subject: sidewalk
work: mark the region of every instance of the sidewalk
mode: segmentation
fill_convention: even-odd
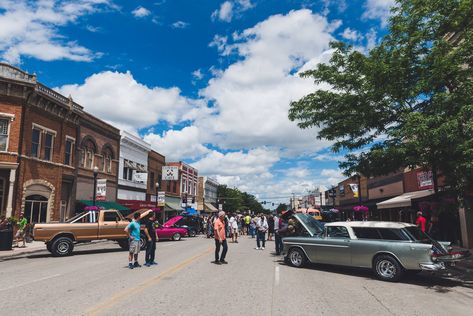
[[[5,251],[0,251],[0,259],[17,256],[20,255],[24,254],[37,252],[39,251],[46,250],[46,246],[44,242],[40,241],[34,241],[30,243],[26,243],[26,247],[24,248],[19,248],[15,247],[11,250]]]

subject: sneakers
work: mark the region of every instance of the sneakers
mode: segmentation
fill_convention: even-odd
[[[142,266],[137,262],[135,262],[133,266],[136,268],[138,268]]]
[[[260,250],[261,248],[260,247],[256,247],[255,250]]]
[[[133,269],[134,267],[132,263],[129,263],[128,267],[129,269]]]
[[[266,247],[261,247],[261,250],[264,250],[265,248]]]
[[[154,261],[148,264],[152,265],[158,265],[158,263]]]
[[[212,263],[219,265],[223,264],[219,261],[212,261]]]
[[[220,263],[223,264],[228,264],[228,262],[224,260],[220,260]]]
[[[144,266],[149,267],[151,266],[151,264],[147,262],[144,264]]]

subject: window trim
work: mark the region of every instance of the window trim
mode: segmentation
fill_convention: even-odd
[[[6,120],[8,125],[7,126],[7,137],[5,146],[5,150],[1,150],[0,148],[0,152],[8,152],[9,150],[10,130],[11,132],[11,123],[13,120],[12,118],[1,115],[4,113],[0,113],[0,119],[5,120]]]

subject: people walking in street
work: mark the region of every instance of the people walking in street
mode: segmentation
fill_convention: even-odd
[[[156,219],[156,215],[154,211],[147,217],[147,218],[145,222],[146,231],[148,239],[146,247],[145,260],[145,266],[150,267],[151,265],[155,265],[159,264],[155,261],[155,257],[157,237],[156,230],[154,226],[154,223]]]
[[[256,225],[257,233],[257,245],[256,250],[264,250],[265,248],[265,240],[266,236],[265,236],[268,229],[268,223],[266,218],[262,213],[261,215],[257,217]]]
[[[275,249],[276,255],[280,255],[283,249],[282,237],[282,233],[286,231],[287,229],[287,224],[282,218],[275,216],[274,219],[275,242]]]
[[[274,233],[274,219],[272,215],[271,215],[267,218],[268,224],[268,241],[272,241],[273,240],[272,237]]]
[[[230,232],[233,244],[234,243],[238,243],[238,226],[237,219],[235,215],[236,214],[232,214],[229,220]]]
[[[214,223],[215,248],[215,261],[212,262],[219,265],[222,264],[226,264],[228,263],[225,259],[228,248],[227,244],[225,231],[226,227],[225,220],[225,212],[221,210],[218,214],[218,219]],[[220,255],[220,250],[221,246],[223,249]]]
[[[22,242],[22,248],[26,247],[25,241],[26,243],[25,234],[25,229],[28,222],[23,213],[20,213],[20,216],[17,224],[18,228],[18,230],[15,236],[16,240],[16,246],[19,247],[20,243],[21,240]]]
[[[249,228],[249,233],[253,239],[254,237],[255,239],[256,229],[256,217],[252,217],[250,221]]]
[[[250,233],[250,229],[251,217],[248,212],[244,218],[244,221],[246,230],[246,234],[249,235]]]
[[[418,228],[423,232],[427,231],[426,230],[426,219],[421,211],[418,211],[417,214],[417,218],[415,223]]]

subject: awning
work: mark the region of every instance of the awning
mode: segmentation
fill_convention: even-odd
[[[136,164],[137,170],[144,173],[147,173],[147,169],[142,165],[138,164]]]
[[[169,201],[165,203],[165,211],[170,211],[168,210],[175,211],[182,211],[183,209],[179,202],[171,202]]]
[[[429,189],[429,190],[416,191],[412,192],[405,193],[396,197],[387,200],[376,204],[378,209],[397,208],[408,207],[412,206],[412,200],[415,199],[420,198],[434,194],[434,190]]]
[[[204,210],[210,212],[218,212],[218,209],[215,207],[210,203],[206,203],[208,202],[204,203]]]
[[[96,206],[97,206],[104,209],[112,209],[122,211],[128,211],[130,210],[126,207],[116,202],[108,201],[96,201]],[[93,201],[91,200],[80,200],[78,201],[86,206],[93,206]]]

